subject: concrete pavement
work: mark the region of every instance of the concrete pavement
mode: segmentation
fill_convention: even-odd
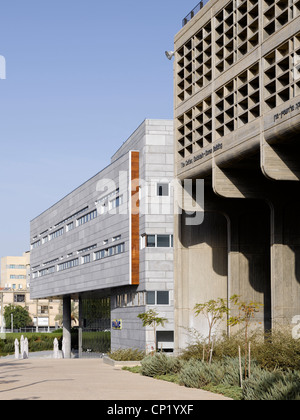
[[[47,359],[9,360],[0,359],[0,400],[106,400],[110,401],[133,400],[146,400],[151,401],[176,400],[180,401],[189,400],[225,400],[228,398],[205,391],[181,387],[175,384],[153,379],[117,369],[103,363],[102,359],[77,359],[63,360]]]

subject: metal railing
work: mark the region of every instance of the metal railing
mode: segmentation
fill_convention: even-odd
[[[197,13],[207,4],[209,0],[202,0],[183,20],[182,23],[183,28]]]
[[[36,327],[28,327],[26,328],[15,329],[14,328],[13,333],[51,333],[56,331],[57,329],[54,327],[38,327],[38,331]],[[8,334],[12,333],[12,330],[10,329],[3,329],[3,334]]]

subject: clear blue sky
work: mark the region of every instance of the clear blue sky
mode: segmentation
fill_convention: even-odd
[[[174,36],[181,28],[181,20],[196,6],[197,0],[118,0],[106,2],[99,0],[10,0],[1,3],[0,24],[0,55],[5,57],[7,65],[7,80],[0,80],[0,198],[0,256],[17,255],[29,249],[30,220],[38,215],[107,165],[113,153],[130,135],[145,118],[173,118],[173,83],[172,64],[164,57],[164,50],[173,49]]]

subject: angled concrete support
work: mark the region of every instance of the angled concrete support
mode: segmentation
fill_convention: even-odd
[[[265,176],[273,180],[296,181],[300,181],[300,165],[299,156],[300,148],[298,144],[291,143],[277,144],[270,144],[264,139],[262,143],[261,152],[262,166],[262,170]]]
[[[251,190],[249,187],[249,179],[247,179],[247,174],[243,177],[241,173],[238,169],[227,169],[221,168],[214,164],[213,169],[213,173],[212,184],[214,192],[218,195],[222,197],[229,198],[246,198],[251,196]]]

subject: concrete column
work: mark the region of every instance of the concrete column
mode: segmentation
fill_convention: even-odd
[[[79,296],[79,322],[78,339],[78,344],[79,354],[79,358],[82,358],[82,341],[83,335],[82,337],[83,321],[83,309],[82,298],[83,297]]]
[[[69,359],[71,358],[71,297],[69,296],[64,296],[63,301],[63,337],[65,340],[66,347],[66,351],[65,353],[64,358]]]
[[[206,211],[204,221],[200,226],[187,226],[185,222],[185,215],[179,216],[178,225],[175,234],[176,238],[175,259],[175,322],[176,326],[175,341],[175,345],[176,351],[185,347],[192,341],[195,330],[204,336],[208,336],[208,326],[207,321],[203,316],[195,317],[194,307],[198,303],[203,303],[213,299],[222,298],[227,299],[227,220],[225,216],[219,213]],[[226,322],[219,329],[227,331]]]
[[[230,222],[230,239],[229,262],[229,297],[235,294],[241,296],[241,299],[248,302],[253,301],[263,304],[262,308],[255,318],[255,325],[259,321],[266,331],[271,328],[271,308],[270,263],[270,211],[268,205],[262,201],[250,200],[243,200],[236,204],[234,208],[229,212]]]

